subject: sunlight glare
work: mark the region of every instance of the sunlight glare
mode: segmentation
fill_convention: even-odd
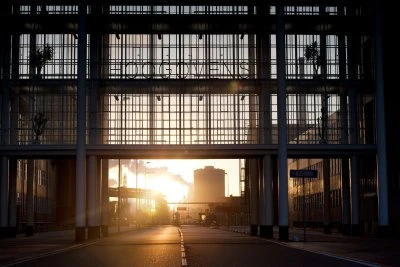
[[[150,180],[148,184],[148,188],[151,189],[158,191],[165,196],[166,199],[168,203],[175,202],[180,202],[187,198],[187,193],[188,189],[186,185],[183,185],[165,176],[162,176],[158,177],[154,177]]]
[[[122,166],[121,186],[125,186],[129,188],[136,188],[136,184],[140,188],[145,188],[158,191],[165,196],[166,201],[170,203],[172,202],[176,203],[181,202],[187,199],[189,187],[186,185],[178,182],[167,175],[161,176],[147,174],[146,177],[142,174],[139,174],[136,182],[136,174],[129,170],[129,168]],[[109,178],[113,181],[112,185],[110,184],[111,187],[118,187],[118,167],[114,167],[109,169]]]

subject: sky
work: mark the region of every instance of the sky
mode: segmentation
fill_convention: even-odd
[[[198,169],[202,169],[206,166],[212,166],[216,168],[225,170],[227,174],[226,181],[227,184],[229,180],[229,191],[226,188],[226,195],[229,192],[229,195],[238,196],[239,194],[239,159],[214,159],[202,160],[195,159],[191,160],[146,160],[151,163],[147,164],[148,168],[154,167],[159,167],[166,166],[170,172],[181,175],[183,179],[192,184],[193,182],[194,170]]]
[[[196,159],[184,160],[167,160],[141,159],[136,162],[136,160],[122,160],[122,176],[126,176],[128,187],[136,187],[136,182],[138,188],[145,188],[158,190],[166,195],[168,202],[179,202],[184,201],[188,194],[188,187],[193,184],[194,170],[198,169],[202,169],[207,166],[212,166],[218,169],[223,169],[227,173],[226,177],[226,183],[225,196],[240,196],[239,183],[239,159],[216,159],[200,160]],[[118,176],[118,166],[117,159],[110,164],[109,178],[110,180],[110,186],[117,186]],[[138,172],[137,177],[135,171],[135,164],[138,164]]]

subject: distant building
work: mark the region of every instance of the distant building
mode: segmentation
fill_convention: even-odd
[[[221,202],[225,201],[225,170],[221,169],[217,169],[212,166],[207,166],[202,169],[196,169],[194,172],[194,202]]]

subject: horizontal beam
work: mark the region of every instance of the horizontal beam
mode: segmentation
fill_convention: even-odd
[[[109,187],[108,194],[109,197],[131,198],[150,199],[163,199],[163,195],[162,195],[157,191],[148,189],[136,188],[129,188],[123,187],[117,188],[113,187]]]
[[[258,94],[263,90],[267,90],[272,94],[276,94],[278,86],[276,79],[153,79],[149,81],[148,79],[106,79],[96,80],[88,79],[87,84],[88,88],[98,85],[99,90],[107,94],[147,94],[150,92],[154,94],[232,94],[232,85],[236,83],[234,94]],[[356,92],[359,94],[369,94],[373,92],[374,86],[373,81],[358,81],[358,83],[352,82],[348,80],[329,79],[322,82],[311,79],[288,79],[286,82],[286,93],[293,94],[297,93],[306,94],[330,93],[335,94],[346,92],[349,88],[356,89],[361,88]],[[21,94],[30,93],[34,84],[36,93],[53,94],[75,94],[77,90],[77,84],[76,79],[44,79],[40,80],[20,79],[11,81],[11,87]],[[87,90],[88,95],[91,90]],[[57,86],[57,90],[53,89]]]
[[[86,145],[86,152],[88,156],[96,156],[105,159],[115,159],[119,158],[128,159],[225,159],[254,158],[262,157],[266,155],[273,155],[278,156],[278,145],[246,144],[240,145],[136,145],[127,145]],[[337,145],[331,144],[299,145],[289,144],[287,152],[289,158],[331,158],[348,157],[354,155],[367,155],[376,153],[376,145]],[[51,159],[60,158],[74,158],[76,155],[76,145],[35,145],[11,146],[2,146],[0,149],[0,156],[19,158]]]
[[[87,14],[87,33],[92,34],[159,34],[263,34],[272,34],[276,33],[277,16],[272,14],[266,16],[235,14],[216,14],[204,15],[182,14],[101,14]],[[308,16],[285,15],[285,32],[296,34],[348,34],[367,35],[372,33],[372,23],[373,19],[369,16],[316,15]],[[79,16],[75,14],[13,14],[4,17],[9,26],[3,30],[10,32],[17,32],[21,34],[35,33],[48,34],[78,34]]]
[[[226,5],[227,6],[239,5],[243,6],[254,5],[277,5],[281,4],[290,5],[321,5],[321,0],[217,0],[219,1],[211,0],[86,0],[86,3],[90,5],[156,5],[160,6],[177,5],[185,5],[187,6],[192,5],[203,6],[207,5],[220,6]],[[12,4],[31,5],[34,4],[40,5],[41,4],[49,4],[49,0],[10,0],[9,2]],[[57,0],[57,5],[79,5],[83,0]],[[345,0],[325,0],[322,2],[326,5],[342,5],[348,2]],[[362,3],[366,0],[352,0],[351,3],[353,4],[357,3]]]

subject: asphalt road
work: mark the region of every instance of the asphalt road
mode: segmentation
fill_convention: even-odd
[[[281,243],[241,234],[237,233],[231,233],[221,230],[209,228],[192,226],[182,226],[181,229],[183,236],[186,255],[188,266],[193,267],[221,267],[244,266],[242,267],[291,266],[295,267],[304,266],[322,266],[326,267],[333,266],[371,266],[371,265],[338,257],[334,257],[322,254],[299,249],[281,244]]]
[[[31,244],[32,248],[22,247],[25,243],[20,243],[18,248],[25,251],[35,248],[41,248],[42,252],[30,252],[31,257],[26,256],[22,259],[12,261],[15,263],[0,265],[2,267],[8,266],[77,267],[81,266],[94,267],[110,266],[114,267],[125,266],[133,267],[137,266],[146,267],[172,267],[176,266],[191,267],[206,267],[243,266],[247,267],[268,266],[321,266],[325,267],[334,266],[380,266],[346,258],[297,248],[289,245],[244,234],[220,229],[191,225],[183,225],[179,227],[170,225],[166,225],[125,231],[102,238],[77,244],[66,242],[61,249],[55,247],[44,250],[46,242],[38,240],[37,244]],[[3,254],[8,250],[11,252],[12,247],[4,248]],[[55,245],[49,242],[50,246]]]

